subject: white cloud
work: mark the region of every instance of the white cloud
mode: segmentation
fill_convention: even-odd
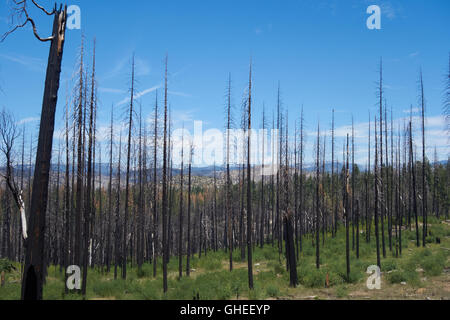
[[[414,108],[410,109],[406,109],[401,112],[408,114],[412,113],[416,113],[420,112],[420,109],[418,108]]]
[[[393,6],[391,2],[383,2],[380,7],[381,7],[381,14],[386,16],[388,19],[393,20],[396,16],[396,10]]]
[[[434,147],[437,148],[438,154],[441,159],[446,159],[450,151],[445,130],[445,118],[440,116],[425,117],[426,152],[429,159],[433,158]],[[358,164],[363,165],[367,162],[367,155],[369,122],[362,122],[354,124],[355,138],[355,148],[356,154],[361,156],[356,156],[355,160]],[[350,140],[352,132],[351,125],[335,127],[336,150],[338,158],[342,147],[341,143],[346,137],[348,132]],[[421,117],[413,115],[412,120],[414,144],[420,151],[422,147],[421,132]],[[403,124],[409,121],[409,117],[398,118],[393,120],[394,124],[394,143],[397,143],[396,137],[399,123],[401,124],[401,130],[403,130]],[[374,149],[374,122],[371,122],[371,148]],[[311,140],[306,147],[306,151],[312,149],[316,139]],[[327,135],[328,143],[330,143],[330,130],[327,128]],[[312,131],[307,134],[315,137],[317,133]],[[387,127],[390,131],[390,120]],[[379,122],[377,125],[377,131],[379,131]],[[330,146],[327,146],[328,152],[330,152]],[[371,152],[373,158],[373,149]],[[306,154],[309,157],[308,151]]]
[[[38,121],[41,119],[38,117],[29,117],[27,118],[21,119],[21,120],[17,122],[17,125],[27,124],[28,123]]]
[[[102,81],[120,76],[124,76],[131,73],[131,57],[127,56],[117,62],[111,70],[99,78],[102,80]],[[151,68],[149,64],[146,60],[136,57],[135,58],[135,76],[145,76],[150,74]]]
[[[161,85],[157,85],[142,91],[135,94],[134,97],[135,100],[140,98],[146,95],[147,94],[155,91],[161,87]],[[129,102],[130,102],[130,97],[127,97],[115,104],[116,107],[121,106]]]
[[[173,91],[168,91],[168,94],[178,96],[187,97],[191,97],[191,95],[186,93]]]
[[[125,90],[119,89],[109,88],[103,87],[99,87],[98,90],[99,92],[108,93],[121,94],[125,93]]]
[[[175,125],[179,125],[183,123],[193,122],[194,120],[194,110],[180,111],[182,110],[172,110],[171,112],[172,120]]]
[[[147,61],[144,60],[139,58],[135,58],[135,72],[136,76],[145,76],[149,74],[150,74],[151,68]]]
[[[44,72],[45,68],[45,65],[42,59],[26,56],[25,56],[18,54],[11,55],[5,54],[0,54],[0,58],[19,64],[33,71],[37,71]]]

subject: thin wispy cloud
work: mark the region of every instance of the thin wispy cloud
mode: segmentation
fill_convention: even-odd
[[[105,93],[122,94],[126,92],[125,90],[112,88],[103,87],[99,87],[98,90],[100,92]]]
[[[440,159],[447,159],[450,149],[446,138],[445,125],[445,118],[441,116],[430,116],[425,118],[426,153],[429,160],[433,155],[435,146]],[[360,165],[365,165],[367,161],[369,129],[369,122],[354,123],[355,143],[355,162]],[[415,148],[422,149],[421,130],[422,121],[420,116],[412,116],[413,137]],[[350,124],[343,126],[339,126],[335,128],[335,135],[337,151],[342,150],[340,147],[340,142],[345,141],[348,133],[350,140],[352,136],[352,128]],[[405,129],[403,125],[409,123],[410,117],[401,117],[393,120],[394,124],[394,136],[397,136],[399,125],[401,130]],[[370,123],[372,147],[371,153],[373,154],[374,142],[374,122]],[[325,130],[321,130],[321,135],[327,134],[327,143],[330,143],[331,134],[329,128]],[[306,142],[306,150],[313,150],[315,139]],[[313,154],[306,153],[306,161],[313,161]],[[308,131],[306,135],[316,137],[317,131]],[[390,131],[390,119],[388,125],[388,131]],[[397,139],[394,139],[394,143],[397,143]],[[327,147],[328,151],[331,148]],[[378,122],[377,129],[379,124]]]
[[[135,58],[135,68],[136,76],[145,76],[149,74],[150,74],[151,68],[148,62],[144,60],[139,58]]]
[[[113,78],[121,74],[122,70],[123,71],[126,64],[129,59],[130,58],[123,58],[115,64],[113,68],[111,69],[105,74],[101,76],[100,77],[101,82],[102,81]]]
[[[386,2],[388,1],[381,3],[380,7],[381,9],[381,14],[385,16],[389,19],[392,20],[395,18],[396,18],[397,13],[395,8],[394,7],[391,2]]]
[[[126,75],[131,73],[131,55],[123,58],[117,61],[112,69],[105,74],[99,77],[101,81],[102,81],[118,77],[122,77]],[[135,76],[146,76],[150,74],[151,70],[150,64],[145,60],[141,58],[135,57]]]
[[[178,110],[173,110],[172,113],[172,120],[175,125],[179,125],[185,123],[193,122],[194,120],[194,116],[195,110],[182,110],[184,111]]]
[[[162,87],[162,83],[159,84],[139,92],[134,95],[134,99],[138,99],[152,92],[153,92]],[[116,107],[121,106],[125,104],[130,102],[130,97],[125,97],[125,98],[121,100],[117,103],[115,105]],[[189,65],[172,74],[172,79],[173,78],[185,71],[189,66]],[[173,91],[169,92],[169,91],[167,92],[173,95],[185,96],[186,97],[190,95],[180,92]]]
[[[136,100],[150,93],[155,91],[161,87],[161,85],[158,85],[139,92],[135,94],[133,98]],[[130,97],[126,97],[114,105],[117,107],[118,107],[130,102]]]
[[[420,53],[418,52],[412,52],[414,53],[410,53],[409,56],[411,58],[418,56]]]
[[[421,110],[418,108],[413,108],[411,109],[406,109],[401,112],[408,114],[413,113],[417,113]]]
[[[27,117],[29,118],[25,118],[18,121],[17,124],[18,125],[28,124],[29,123],[38,121],[41,119],[38,117]]]
[[[168,94],[177,96],[186,97],[192,97],[192,95],[186,93],[174,91],[168,91]]]
[[[43,72],[45,69],[45,65],[42,59],[22,55],[14,54],[15,55],[7,54],[0,54],[0,58],[5,60],[19,64],[29,69],[29,70]]]

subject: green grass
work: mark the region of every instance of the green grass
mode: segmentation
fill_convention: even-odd
[[[208,251],[206,257],[203,252],[200,259],[197,253],[191,257],[190,269],[192,269],[190,278],[185,275],[186,257],[183,257],[183,277],[178,280],[178,257],[172,257],[168,265],[168,292],[164,294],[162,290],[162,266],[160,258],[157,264],[157,276],[153,278],[153,264],[144,264],[140,270],[134,265],[128,264],[127,280],[118,279],[114,280],[113,267],[108,274],[99,268],[89,269],[86,299],[135,299],[139,300],[178,299],[192,300],[198,296],[201,300],[220,299],[262,299],[292,296],[299,297],[312,290],[330,288],[337,298],[347,298],[354,287],[365,288],[365,282],[368,276],[366,272],[368,266],[376,264],[375,238],[372,234],[372,243],[366,243],[364,234],[360,234],[360,258],[356,260],[356,251],[350,250],[350,275],[347,280],[345,253],[345,230],[341,228],[335,238],[328,234],[324,245],[320,241],[320,269],[316,268],[315,248],[309,235],[303,238],[303,249],[299,256],[297,268],[300,285],[295,289],[289,288],[289,275],[286,269],[286,262],[284,254],[279,254],[277,245],[266,244],[263,248],[256,247],[253,253],[254,269],[254,290],[248,290],[248,282],[247,261],[241,261],[239,247],[233,253],[234,269],[231,273],[228,269],[229,253],[222,251],[216,252]],[[386,231],[386,257],[381,260],[383,283],[393,285],[406,282],[408,286],[417,287],[423,284],[423,277],[433,277],[440,276],[444,268],[448,268],[450,251],[442,249],[450,247],[450,227],[430,219],[431,225],[427,248],[415,247],[415,231],[403,230],[402,235],[402,255],[395,258],[395,246],[393,252],[389,251],[388,240]],[[59,267],[51,266],[48,270],[47,280],[44,289],[44,299],[54,300],[65,299],[83,299],[81,295],[74,293],[64,294],[64,274],[59,272]],[[6,284],[0,288],[0,300],[20,299],[20,264],[12,263],[15,269],[8,269],[6,276]],[[1,261],[5,265],[10,265],[9,261]],[[441,240],[441,244],[436,244],[437,237]]]

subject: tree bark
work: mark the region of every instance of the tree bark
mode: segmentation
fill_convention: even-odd
[[[21,295],[23,300],[41,300],[43,293],[43,286],[44,258],[45,250],[44,245],[45,223],[45,216],[47,203],[50,165],[54,130],[55,114],[59,84],[65,34],[66,8],[62,11],[61,8],[54,14],[53,31],[53,39],[51,43],[47,69],[44,93],[36,158],[30,212],[30,235],[26,245],[25,264],[22,285]]]

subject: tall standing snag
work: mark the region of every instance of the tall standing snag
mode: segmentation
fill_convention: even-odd
[[[127,247],[128,237],[128,233],[127,229],[129,209],[129,190],[130,168],[131,144],[131,134],[133,122],[133,111],[134,91],[135,67],[134,54],[132,60],[132,64],[131,87],[129,112],[128,127],[128,133],[127,156],[126,178],[125,201],[124,221],[123,247],[123,253],[122,278],[126,279],[127,257],[127,253],[128,245]]]
[[[23,300],[41,300],[43,291],[44,269],[44,260],[45,254],[44,250],[45,216],[48,194],[49,176],[52,148],[57,97],[59,85],[65,35],[66,19],[66,7],[56,10],[56,5],[52,12],[47,12],[33,0],[33,4],[47,14],[54,16],[52,36],[42,39],[37,32],[35,22],[28,14],[25,0],[16,3],[18,12],[24,15],[26,20],[21,24],[4,34],[2,40],[17,29],[23,27],[29,22],[32,26],[34,35],[38,40],[51,42],[48,60],[42,108],[38,143],[31,200],[29,228],[31,232],[26,243],[25,262],[21,295]]]
[[[250,165],[251,147],[251,105],[252,73],[252,68],[250,63],[249,81],[248,104],[248,125],[247,148],[247,240],[248,262],[248,274],[249,288],[253,290],[252,253],[252,212],[251,181],[251,169]]]
[[[167,281],[167,263],[168,259],[167,254],[167,245],[168,247],[167,238],[167,213],[168,209],[167,192],[167,154],[168,156],[167,147],[167,84],[167,57],[166,55],[165,66],[165,79],[164,102],[164,122],[163,145],[163,162],[162,201],[162,207],[163,229],[163,289],[165,294],[168,288]]]

